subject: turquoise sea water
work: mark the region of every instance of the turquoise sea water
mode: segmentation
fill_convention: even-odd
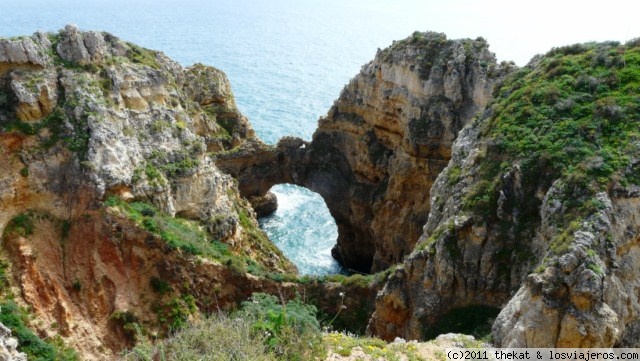
[[[360,67],[374,57],[376,49],[388,46],[392,40],[405,38],[415,30],[429,30],[424,20],[427,4],[418,0],[307,0],[285,1],[281,0],[257,1],[246,0],[218,1],[119,0],[73,1],[0,0],[0,36],[13,36],[31,34],[37,30],[56,31],[73,22],[82,29],[107,31],[123,39],[145,47],[159,50],[186,66],[199,62],[219,68],[229,76],[239,109],[251,120],[258,135],[267,143],[274,143],[285,134],[310,139],[320,116],[326,113],[343,86],[358,72]],[[330,249],[335,244],[337,229],[322,199],[316,194],[298,187],[282,185],[273,188],[279,199],[280,209],[273,215],[260,221],[261,225],[271,238],[299,268],[301,274],[323,274],[340,272],[340,266],[330,257]]]

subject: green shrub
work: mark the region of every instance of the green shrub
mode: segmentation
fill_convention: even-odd
[[[75,279],[72,284],[72,289],[77,292],[80,292],[82,289],[82,285],[79,279]]]
[[[34,225],[31,213],[23,213],[14,217],[7,225],[5,229],[5,234],[9,234],[14,233],[24,237],[31,235],[34,231]]]
[[[61,226],[61,237],[64,239],[68,237],[71,229],[71,222],[68,220],[63,220]]]
[[[78,360],[77,354],[72,350],[67,348],[59,341],[49,339],[49,343],[42,340],[37,336],[27,327],[28,321],[28,316],[26,312],[20,309],[20,307],[12,301],[5,301],[0,303],[0,322],[10,329],[13,335],[18,341],[18,350],[25,353],[29,360],[40,361],[74,361]]]
[[[140,331],[139,319],[132,312],[125,310],[118,310],[114,311],[110,317],[110,319],[120,325],[126,336],[131,340],[136,340],[137,335]]]
[[[230,317],[222,313],[194,323],[177,332],[165,341],[153,345],[148,342],[143,342],[131,351],[125,352],[124,361],[143,361],[158,360],[173,361],[196,360],[223,360],[246,361],[277,361],[275,355],[264,346],[265,338],[264,334],[254,332],[250,321],[240,318]]]
[[[150,284],[154,292],[159,293],[157,294],[163,295],[168,293],[172,291],[171,287],[167,282],[156,277],[152,277],[150,281]]]
[[[554,177],[565,176],[580,172],[601,185],[609,184],[611,175],[628,164],[630,152],[634,152],[634,144],[640,139],[640,134],[634,120],[638,115],[637,92],[640,80],[635,67],[608,67],[592,63],[595,58],[612,50],[617,54],[624,52],[627,62],[634,58],[640,49],[607,43],[603,44],[577,44],[552,50],[541,62],[544,66],[537,68],[524,68],[505,81],[497,92],[500,96],[494,100],[491,132],[500,146],[499,152],[505,152],[515,159],[522,159],[525,163],[545,156]],[[589,166],[589,160],[595,157],[604,161],[601,167]],[[633,89],[631,97],[623,89]]]
[[[376,338],[366,337],[358,337],[341,333],[330,332],[324,336],[324,340],[328,347],[333,352],[341,356],[346,357],[351,356],[354,348],[359,347],[361,351],[371,357],[366,359],[397,361],[403,360],[412,361],[421,361],[425,359],[420,356],[414,343],[397,343],[389,344],[382,340]],[[361,360],[361,357],[356,360]],[[442,359],[445,359],[443,355]]]
[[[143,48],[131,43],[126,44],[131,48],[126,52],[126,56],[131,62],[139,64],[148,66],[155,69],[159,69],[160,65],[157,59],[157,52],[155,51]]]
[[[460,181],[462,173],[460,167],[456,166],[451,166],[447,175],[447,184],[450,186],[454,186]]]
[[[158,315],[158,319],[159,323],[166,326],[167,330],[173,332],[182,329],[187,323],[190,316],[196,313],[198,309],[195,303],[195,298],[190,295],[182,295],[179,297],[175,297],[158,307],[156,311]]]
[[[242,307],[238,314],[239,317],[252,321],[252,330],[256,333],[265,335],[265,343],[272,352],[286,360],[306,360],[312,355],[324,352],[320,330],[320,324],[316,318],[317,310],[315,306],[306,304],[297,298],[286,303],[280,301],[274,296],[262,293],[254,293],[250,299],[242,303]]]
[[[553,50],[539,60],[539,65],[525,67],[515,72],[495,89],[489,119],[479,125],[486,140],[486,155],[480,160],[477,180],[463,200],[463,209],[478,217],[491,218],[502,236],[510,238],[518,243],[531,238],[527,233],[536,228],[540,221],[541,196],[532,196],[545,194],[555,181],[561,179],[563,183],[564,218],[558,229],[568,229],[574,221],[582,219],[604,206],[592,200],[596,192],[610,190],[618,180],[623,185],[640,184],[631,160],[639,157],[640,130],[637,125],[640,108],[637,95],[640,88],[640,77],[635,74],[638,66],[628,66],[640,59],[640,48],[635,45],[622,46],[615,43],[593,44],[574,45]],[[563,231],[551,242],[551,250],[557,254],[567,251],[573,235]],[[513,178],[510,171],[516,169],[510,165],[518,166],[522,189],[513,193]],[[508,216],[501,225],[497,220],[498,201],[502,197],[501,214]],[[501,162],[508,162],[507,167],[494,168]]]

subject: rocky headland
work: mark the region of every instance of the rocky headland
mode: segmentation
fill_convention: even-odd
[[[217,164],[237,178],[247,195],[262,195],[274,183],[295,183],[322,194],[340,230],[333,256],[351,269],[370,273],[387,269],[391,275],[379,295],[367,332],[390,340],[398,336],[414,339],[434,337],[455,321],[473,314],[495,320],[492,335],[496,345],[518,347],[591,347],[638,344],[635,245],[638,239],[637,208],[638,102],[638,41],[579,44],[553,49],[520,69],[509,63],[497,64],[485,40],[448,40],[443,34],[417,33],[380,52],[344,89],[327,116],[322,118],[311,142],[286,137],[272,149],[246,149],[229,160],[220,157]]]
[[[35,336],[77,349],[85,360],[111,359],[143,339],[161,338],[202,314],[234,309],[256,291],[276,294],[287,300],[302,293],[325,314],[340,314],[334,326],[356,328],[382,338],[429,339],[453,330],[461,318],[467,320],[467,332],[490,324],[492,343],[502,347],[583,347],[640,346],[638,198],[640,43],[592,43],[561,47],[536,57],[524,68],[496,60],[484,38],[451,40],[442,34],[417,32],[379,52],[346,86],[326,116],[321,118],[311,142],[286,136],[275,146],[264,145],[255,135],[248,120],[237,110],[228,80],[220,70],[199,64],[184,68],[161,53],[138,47],[108,34],[67,27],[58,33],[0,40],[0,230],[2,234],[2,321],[28,307],[33,321],[26,324]],[[332,255],[348,268],[377,276],[337,278],[332,281],[297,277],[295,268],[257,227],[256,214],[269,214],[278,204],[268,189],[278,183],[298,184],[321,194],[338,226],[339,237]]]
[[[294,138],[283,138],[275,149],[243,149],[244,154],[218,158],[217,165],[239,179],[241,193],[247,196],[263,195],[276,183],[291,183],[308,188],[322,195],[338,227],[339,237],[333,252],[334,257],[350,269],[365,273],[382,271],[399,262],[412,251],[428,218],[430,207],[430,190],[436,177],[446,166],[451,156],[451,146],[458,133],[490,100],[494,85],[514,67],[510,64],[497,64],[484,39],[448,40],[444,34],[432,33],[418,33],[379,52],[343,90],[328,114],[321,119],[310,143]]]
[[[252,205],[238,194],[237,181],[215,166],[215,157],[241,147],[264,146],[256,137],[246,118],[237,110],[226,75],[217,69],[198,64],[185,69],[159,52],[143,49],[106,33],[82,32],[70,25],[56,34],[38,33],[32,36],[0,40],[0,165],[0,228],[3,234],[2,271],[3,311],[28,309],[35,320],[29,325],[40,338],[64,340],[87,360],[111,359],[122,350],[133,345],[141,328],[145,336],[160,337],[200,313],[232,309],[255,292],[264,291],[290,298],[299,292],[327,306],[326,312],[336,314],[345,285],[329,282],[286,283],[287,278],[295,279],[296,269],[259,229]],[[349,300],[351,307],[371,314],[375,290],[366,282],[354,287],[367,297]]]

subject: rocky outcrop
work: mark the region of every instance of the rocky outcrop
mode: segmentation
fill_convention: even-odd
[[[638,328],[639,309],[638,302],[638,236],[640,229],[636,215],[638,211],[638,186],[628,189],[615,188],[611,196],[604,192],[597,194],[596,198],[602,205],[601,209],[587,217],[571,235],[572,243],[568,253],[547,261],[544,268],[528,276],[516,294],[507,304],[493,325],[498,347],[533,347],[537,345],[552,345],[556,347],[639,347]],[[547,199],[542,210],[548,216],[543,222],[558,216],[558,209]]]
[[[18,303],[30,307],[39,322],[31,325],[43,338],[58,335],[81,351],[83,359],[108,359],[140,337],[157,337],[202,312],[229,309],[255,291],[277,293],[287,299],[300,292],[332,315],[349,308],[337,321],[348,327],[368,323],[368,332],[384,338],[427,339],[453,318],[480,312],[495,320],[492,331],[497,347],[588,347],[637,346],[640,327],[638,244],[639,151],[637,130],[639,42],[577,45],[556,49],[516,71],[508,64],[497,65],[484,40],[448,40],[442,34],[418,33],[382,51],[348,84],[309,142],[286,136],[273,148],[257,140],[246,118],[237,111],[227,78],[220,71],[200,64],[186,69],[161,54],[122,41],[106,33],[82,32],[71,26],[59,33],[0,41],[0,225],[10,287],[0,289],[12,293]],[[375,281],[359,276],[339,284],[314,280],[289,284],[295,269],[258,228],[252,205],[267,214],[277,203],[267,190],[277,183],[296,183],[322,194],[338,226],[340,235],[333,255],[349,268],[370,272],[392,267]]]
[[[417,33],[379,52],[344,89],[327,116],[320,119],[318,128],[310,143],[288,138],[281,140],[276,149],[259,147],[220,157],[216,163],[239,179],[241,192],[246,195],[262,195],[275,183],[293,183],[313,190],[323,197],[338,227],[338,241],[331,254],[347,267],[364,272],[380,271],[400,261],[409,254],[421,233],[430,210],[429,191],[436,177],[446,165],[451,155],[451,145],[458,132],[489,101],[494,84],[509,70],[497,64],[484,39],[448,40],[443,33]]]
[[[34,233],[24,234],[21,230],[5,234],[4,241],[5,252],[12,263],[14,283],[20,289],[20,299],[33,310],[41,336],[49,338],[61,335],[70,346],[80,351],[83,360],[114,360],[119,352],[134,345],[136,341],[145,336],[162,337],[174,322],[183,322],[213,312],[230,311],[254,292],[264,292],[275,294],[284,299],[291,299],[302,294],[328,314],[337,314],[343,305],[350,311],[334,322],[364,329],[377,291],[377,286],[366,282],[361,284],[342,284],[331,282],[310,282],[306,284],[277,281],[252,275],[218,261],[192,255],[171,247],[159,236],[142,228],[130,219],[117,206],[97,211],[88,211],[68,224],[48,213],[29,213]]]
[[[638,43],[623,45],[615,43],[575,45],[553,50],[512,75],[496,90],[494,99],[480,117],[463,129],[454,144],[450,163],[438,177],[431,190],[431,210],[422,235],[412,254],[395,271],[376,300],[376,311],[369,324],[369,332],[390,339],[394,337],[421,338],[450,314],[475,307],[489,307],[501,311],[493,324],[493,339],[498,347],[587,347],[638,346],[638,302],[638,180],[635,175],[639,150],[637,143],[627,142],[635,131],[630,125],[637,116],[637,106],[617,90],[626,89],[632,93],[638,79],[625,76],[638,51]],[[601,87],[597,91],[590,91],[594,83]],[[595,130],[583,134],[583,126]],[[619,83],[606,82],[614,77]]]
[[[528,241],[525,248],[486,221],[483,212],[489,212],[481,209],[477,219],[462,209],[464,196],[472,186],[469,177],[477,176],[478,166],[486,151],[479,143],[479,128],[472,125],[461,131],[453,147],[451,162],[437,179],[432,189],[432,211],[416,249],[394,271],[376,302],[376,312],[369,325],[369,332],[386,339],[391,339],[399,335],[411,339],[421,339],[438,320],[452,310],[479,305],[500,308],[520,285],[524,277],[535,265],[535,258],[531,255],[537,250]],[[531,190],[525,193],[521,183],[521,177],[516,170],[511,176],[510,189],[505,189],[504,193],[521,199],[531,194]],[[461,174],[452,174],[452,169],[462,169]]]
[[[42,337],[60,335],[87,359],[108,359],[132,342],[136,331],[125,323],[138,323],[151,333],[164,331],[160,323],[162,303],[176,299],[179,305],[189,306],[189,295],[199,309],[212,311],[215,303],[222,308],[231,307],[268,283],[274,293],[277,282],[264,279],[269,273],[292,274],[296,269],[259,229],[251,205],[239,196],[235,181],[216,166],[209,154],[231,151],[246,143],[258,142],[246,118],[237,110],[226,76],[218,70],[198,64],[186,69],[160,53],[138,47],[106,33],[82,32],[70,25],[57,34],[43,34],[0,41],[0,165],[0,229],[8,262],[11,266],[15,300],[30,308],[40,322],[32,325]],[[149,205],[140,219],[110,214],[103,202],[108,199]],[[161,280],[172,292],[158,294],[151,285],[153,279]],[[198,236],[188,245],[182,244],[189,231]],[[159,224],[160,215],[177,220]],[[246,275],[247,270],[261,272],[261,276]],[[207,248],[207,242],[216,244],[216,249]],[[26,232],[25,224],[38,230]]]
[[[9,52],[1,62],[6,69],[25,64],[40,66],[57,62],[65,65],[37,70],[14,69],[2,77],[5,90],[2,119],[5,129],[27,129],[28,138],[12,135],[27,142],[26,149],[34,142],[46,143],[46,149],[41,152],[20,150],[25,173],[53,173],[51,161],[45,162],[64,145],[78,156],[67,154],[57,156],[73,171],[68,176],[84,180],[98,200],[112,193],[125,198],[148,201],[167,213],[202,221],[218,239],[232,243],[243,238],[238,213],[234,208],[233,183],[231,178],[219,171],[207,155],[207,150],[223,151],[253,138],[253,132],[245,118],[237,111],[227,79],[220,71],[199,65],[186,69],[162,55],[124,42],[108,34],[93,32],[79,32],[73,25],[58,34],[47,37],[40,35],[4,44],[6,49],[21,48],[26,52],[22,58]],[[52,192],[51,183],[37,184],[42,193]],[[73,191],[72,187],[56,190],[56,196]],[[36,184],[28,184],[30,188],[36,189]],[[14,212],[4,212],[8,218]],[[14,114],[18,120],[11,119]]]
[[[0,39],[0,75],[4,75],[9,71],[22,68],[27,69],[41,69],[50,64],[47,52],[51,45],[46,33],[37,33],[32,37],[21,37],[13,39]]]
[[[278,206],[277,196],[272,192],[268,192],[263,196],[254,196],[249,199],[252,207],[255,211],[258,217],[264,217],[269,215],[273,213],[277,210]]]

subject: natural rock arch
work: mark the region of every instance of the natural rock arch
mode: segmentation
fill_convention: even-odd
[[[344,89],[326,116],[321,119],[311,142],[285,137],[273,148],[256,142],[236,152],[218,157],[217,165],[238,179],[241,193],[246,197],[263,196],[273,184],[290,183],[305,187],[320,194],[324,199],[338,227],[339,237],[332,253],[345,267],[362,272],[377,272],[399,262],[412,251],[427,220],[430,208],[430,188],[438,174],[446,166],[451,155],[451,146],[459,131],[490,99],[494,84],[501,78],[505,70],[498,66],[484,39],[448,40],[442,33],[418,33],[379,52]]]

